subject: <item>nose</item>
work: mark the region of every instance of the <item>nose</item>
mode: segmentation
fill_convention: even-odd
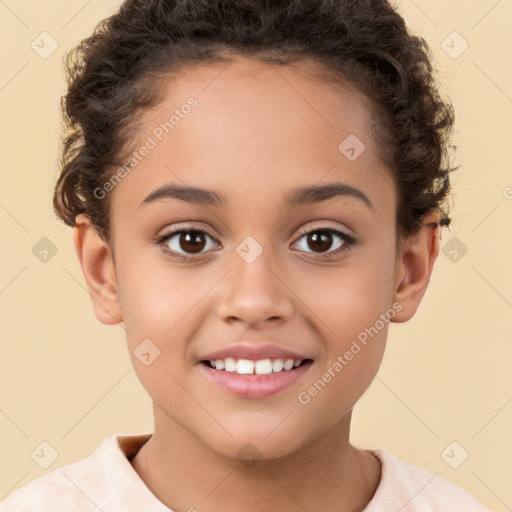
[[[271,322],[275,324],[286,322],[293,315],[293,293],[285,276],[279,271],[278,267],[269,262],[265,251],[254,261],[249,263],[240,258],[235,254],[234,268],[227,275],[219,289],[220,297],[217,307],[217,311],[220,318],[227,323],[241,322],[251,327],[260,327]]]

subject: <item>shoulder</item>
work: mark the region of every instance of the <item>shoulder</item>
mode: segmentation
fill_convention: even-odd
[[[104,475],[105,468],[103,462],[105,450],[113,441],[113,437],[104,440],[99,448],[90,456],[86,458],[51,471],[27,483],[10,494],[4,501],[0,502],[0,512],[40,512],[62,510],[73,510],[77,512],[98,512],[98,507],[101,507],[101,496],[104,495],[106,485]]]
[[[376,449],[371,450],[380,461],[382,466],[381,481],[373,498],[363,512],[385,512],[397,510],[404,512],[461,512],[488,512],[488,509],[469,493],[455,484],[449,481],[398,458],[386,450]]]

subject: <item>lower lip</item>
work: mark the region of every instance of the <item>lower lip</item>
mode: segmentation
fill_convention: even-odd
[[[263,375],[249,374],[251,375],[241,375],[234,372],[229,372],[222,370],[216,370],[203,363],[198,363],[202,370],[210,379],[221,387],[237,396],[245,398],[263,398],[277,393],[292,385],[302,378],[309,369],[313,361],[308,361],[291,370],[284,370],[280,372]]]

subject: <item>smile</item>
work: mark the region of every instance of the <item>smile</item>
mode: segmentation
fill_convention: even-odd
[[[231,356],[226,358],[207,361],[202,361],[210,367],[219,371],[225,371],[235,373],[242,375],[252,374],[259,375],[268,375],[272,373],[278,373],[284,371],[288,371],[301,365],[305,360],[300,360],[276,358],[274,359],[267,358],[258,360],[242,359],[236,359]]]
[[[294,384],[304,376],[314,362],[310,359],[297,360],[291,359],[262,359],[258,360],[238,359],[228,357],[224,359],[204,360],[198,366],[209,380],[216,384],[223,390],[242,398],[263,398],[277,393]]]

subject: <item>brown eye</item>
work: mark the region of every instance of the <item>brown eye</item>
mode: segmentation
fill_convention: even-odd
[[[178,241],[179,246],[186,252],[190,252],[194,253],[201,252],[205,245],[204,234],[200,232],[196,231],[184,231],[179,234]]]
[[[303,232],[303,236],[294,244],[298,245],[300,250],[312,254],[318,254],[325,257],[335,257],[348,250],[357,242],[352,236],[337,230],[329,228],[323,228],[314,230],[307,232]]]
[[[318,231],[310,232],[307,236],[307,242],[309,246],[316,252],[323,252],[328,250],[332,247],[333,239],[332,234],[328,231],[316,230]]]
[[[213,238],[209,234],[202,230],[196,229],[181,229],[163,236],[158,242],[158,243],[162,245],[164,250],[174,256],[186,258],[189,255],[201,254],[214,247],[216,244]]]

